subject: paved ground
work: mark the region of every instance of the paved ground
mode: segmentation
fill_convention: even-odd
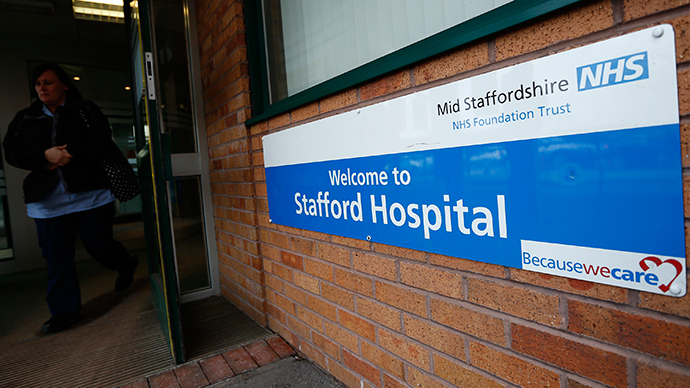
[[[251,371],[212,385],[208,388],[223,388],[227,387],[236,388],[322,388],[345,388],[342,384],[307,360],[290,357]]]
[[[293,349],[279,335],[205,358],[178,366],[170,370],[132,382],[120,388],[221,388],[225,387],[242,388],[344,388],[344,386],[310,362],[297,357]]]

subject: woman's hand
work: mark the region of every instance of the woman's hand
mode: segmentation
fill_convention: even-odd
[[[53,170],[59,167],[61,167],[69,163],[73,157],[66,149],[67,145],[59,146],[52,147],[48,149],[43,153],[50,164],[45,168],[49,170]]]

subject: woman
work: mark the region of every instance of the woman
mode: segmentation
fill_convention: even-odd
[[[74,262],[76,235],[79,232],[84,248],[94,259],[109,269],[119,271],[114,290],[121,292],[131,286],[138,261],[136,257],[130,256],[122,244],[113,239],[113,203],[115,198],[108,188],[109,182],[100,165],[99,158],[111,140],[111,130],[106,118],[94,103],[83,99],[64,70],[56,64],[42,64],[33,71],[33,81],[39,99],[16,115],[10,125],[3,143],[6,161],[12,166],[31,171],[22,184],[28,216],[34,218],[37,227],[39,243],[48,268],[48,288],[46,300],[52,317],[41,326],[44,332],[56,332],[65,329],[77,320],[81,309],[80,289]]]

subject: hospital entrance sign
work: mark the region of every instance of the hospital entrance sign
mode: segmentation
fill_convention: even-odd
[[[610,285],[678,297],[686,293],[686,278],[682,179],[674,33],[670,26],[663,25],[439,86],[322,119],[263,137],[270,220],[277,224]]]

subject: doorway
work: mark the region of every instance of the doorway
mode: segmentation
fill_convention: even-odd
[[[161,181],[151,180],[147,183],[160,194],[151,198],[144,196],[118,206],[117,238],[132,237],[130,251],[139,254],[142,274],[137,280],[146,295],[138,307],[168,302],[179,318],[180,303],[197,301],[220,293],[213,220],[210,208],[210,184],[208,180],[205,135],[199,135],[198,128],[204,128],[203,114],[196,116],[195,111],[200,101],[196,47],[193,20],[187,3],[182,1],[132,2],[140,7],[145,6],[150,17],[143,27],[149,35],[150,47],[141,45],[142,34],[131,36],[133,24],[125,24],[127,6],[101,6],[101,11],[88,11],[84,1],[53,0],[40,2],[17,0],[12,2],[0,2],[0,22],[3,26],[0,44],[3,56],[0,66],[4,87],[0,89],[0,135],[4,136],[7,125],[17,111],[29,105],[32,100],[29,76],[32,65],[46,61],[61,63],[71,75],[80,77],[78,86],[85,97],[95,101],[109,118],[116,141],[141,176],[157,174]],[[12,253],[10,258],[0,258],[0,276],[8,276],[9,284],[18,279],[29,279],[45,266],[38,247],[34,222],[25,215],[26,210],[22,200],[21,183],[27,172],[5,166],[4,173],[7,191],[7,211],[2,210]],[[145,52],[152,56],[156,79],[149,89],[159,94],[154,106],[147,98],[144,77],[129,77],[131,73],[143,75]],[[174,298],[155,294],[156,285],[165,277]],[[82,287],[91,281],[90,258],[78,262],[83,269]],[[95,282],[108,290],[95,292],[96,298],[108,293],[112,282],[105,280]],[[127,103],[111,105],[108,101],[120,93],[126,96]],[[45,316],[37,319],[33,335],[40,335],[40,323],[50,316],[45,308]],[[157,143],[153,158],[145,153],[155,136]],[[146,234],[145,216],[153,214],[155,217]],[[99,80],[93,90],[85,86],[89,80]],[[161,249],[161,236],[168,240],[168,249]],[[115,306],[124,301],[113,298],[108,305]],[[182,348],[175,360],[182,363],[184,355]],[[152,273],[150,282],[145,279],[147,266]],[[138,8],[136,14],[137,30],[141,31]],[[145,119],[133,126],[132,116]],[[145,234],[153,239],[145,245]],[[163,260],[170,260],[166,270]],[[131,103],[133,94],[137,103]],[[157,27],[153,22],[161,19]]]

